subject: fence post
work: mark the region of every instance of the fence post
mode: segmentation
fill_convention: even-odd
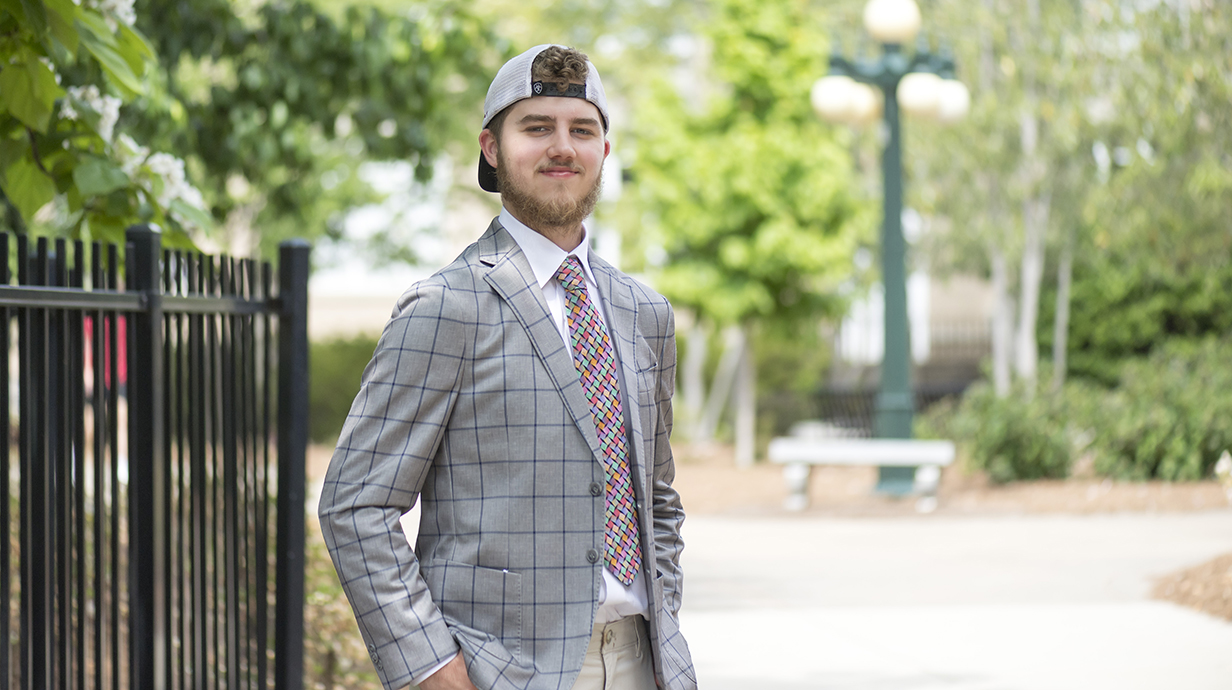
[[[306,449],[308,436],[309,356],[307,325],[310,244],[301,240],[291,240],[280,244],[279,283],[281,310],[279,318],[278,407],[278,481],[275,648],[275,689],[280,690],[301,690],[303,686],[303,637]]]
[[[164,387],[162,333],[163,315],[160,272],[161,235],[147,226],[134,226],[127,230],[128,253],[127,292],[143,293],[145,309],[130,315],[130,341],[127,384],[129,439],[129,566],[131,687],[135,690],[155,690],[165,687],[166,669],[165,553],[166,517],[158,508],[167,489],[163,451],[163,416],[160,410]]]

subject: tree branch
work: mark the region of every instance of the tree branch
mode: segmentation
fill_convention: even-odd
[[[31,146],[34,161],[40,170],[49,177],[55,178],[46,168],[41,160],[39,153],[35,132],[27,126],[26,129]]]

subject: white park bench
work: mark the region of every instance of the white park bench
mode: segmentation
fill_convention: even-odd
[[[808,505],[808,486],[812,465],[916,467],[914,493],[921,495],[916,507],[923,512],[930,512],[937,505],[935,496],[940,476],[940,467],[951,465],[955,457],[955,446],[951,441],[934,440],[839,438],[821,438],[806,436],[777,437],[770,442],[768,456],[771,462],[784,465],[784,477],[789,493],[784,508],[794,511],[804,510]]]

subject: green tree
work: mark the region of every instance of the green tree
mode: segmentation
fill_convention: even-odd
[[[138,0],[139,20],[160,55],[159,98],[143,102],[134,114],[133,127],[142,137],[188,153],[189,164],[200,176],[211,210],[233,240],[254,237],[267,252],[288,236],[340,231],[335,222],[347,208],[373,199],[373,192],[355,174],[365,160],[410,161],[421,181],[431,176],[434,159],[456,141],[473,137],[473,129],[457,112],[473,112],[508,48],[461,2],[418,2],[398,15],[357,4],[322,7],[300,0],[243,5],[223,0],[195,0],[188,4],[166,0]]]
[[[654,83],[648,99],[639,103],[633,170],[638,197],[647,211],[643,231],[660,243],[666,255],[655,271],[656,285],[679,307],[686,309],[701,323],[730,328],[731,357],[721,364],[711,394],[730,386],[727,377],[736,377],[738,459],[752,461],[754,380],[751,335],[759,322],[817,318],[840,311],[839,286],[851,276],[851,256],[860,238],[871,226],[869,209],[853,195],[847,175],[851,163],[840,140],[810,112],[806,93],[823,66],[826,46],[817,15],[806,2],[759,4],[723,0],[713,3],[702,32],[710,51],[709,71],[692,77],[712,84],[712,94],[704,104],[689,100],[662,79]],[[711,414],[704,416],[700,436],[711,434],[719,405],[708,405]]]
[[[182,161],[165,153],[152,153],[127,137],[115,136],[121,105],[143,95],[154,55],[146,39],[135,28],[132,8],[121,3],[77,4],[68,0],[45,2],[0,2],[0,180],[5,210],[3,222],[10,229],[22,230],[41,222],[39,212],[59,197],[61,226],[80,236],[111,238],[128,223],[143,220],[178,229],[211,224],[200,195],[186,180]]]
[[[64,212],[39,217],[44,230],[115,239],[132,222],[157,222],[185,243],[188,231],[222,227],[222,244],[269,248],[290,234],[310,237],[333,229],[326,220],[375,195],[354,173],[365,160],[408,160],[422,180],[430,174],[434,157],[469,130],[455,115],[461,102],[470,111],[506,51],[505,44],[460,4],[418,4],[414,15],[391,16],[373,9],[348,8],[338,21],[306,2],[239,4],[216,0],[177,3],[149,0],[121,9],[119,20],[90,7],[66,2],[13,2],[0,5],[9,38],[0,44],[8,81],[3,91],[3,187],[9,201],[8,226],[21,230],[58,194]],[[54,83],[58,73],[72,87],[62,89]],[[174,151],[175,157],[150,150]]]
[[[1125,45],[1115,75],[1101,92],[1109,117],[1097,147],[1103,161],[1103,180],[1084,200],[1085,224],[1090,230],[1081,237],[1075,255],[1072,332],[1069,368],[1075,373],[1114,383],[1122,360],[1146,354],[1170,339],[1232,333],[1232,206],[1232,118],[1226,106],[1232,99],[1232,85],[1227,78],[1229,42],[1232,38],[1232,11],[1223,3],[1160,5],[1124,18],[1123,30],[1135,40]]]

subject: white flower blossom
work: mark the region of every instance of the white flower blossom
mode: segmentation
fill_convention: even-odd
[[[127,134],[121,134],[117,139],[113,148],[115,154],[121,165],[122,171],[132,179],[150,153],[149,149],[140,145]]]
[[[79,118],[79,114],[73,106],[69,98],[64,98],[61,103],[61,118],[67,120],[74,121]]]
[[[118,28],[117,21],[131,27],[135,23],[136,17],[134,6],[134,0],[101,0],[98,4],[98,8],[105,18],[109,26],[114,30]]]
[[[107,142],[111,141],[115,126],[119,118],[119,112],[122,102],[119,98],[112,96],[104,95],[101,99],[100,107],[98,111],[100,115],[100,122],[98,132],[101,137]]]
[[[100,117],[97,133],[107,142],[111,141],[115,126],[119,118],[119,112],[122,102],[119,98],[101,93],[96,85],[88,85],[81,87],[70,87],[66,90],[71,98],[81,102],[97,113]],[[71,111],[75,117],[77,114],[76,109]]]
[[[183,160],[162,152],[151,154],[145,163],[150,172],[162,179],[162,186],[156,200],[161,207],[169,209],[174,201],[179,200],[192,207],[203,210],[207,207],[200,191],[187,181]],[[183,224],[191,224],[177,213],[172,212],[172,217]]]

